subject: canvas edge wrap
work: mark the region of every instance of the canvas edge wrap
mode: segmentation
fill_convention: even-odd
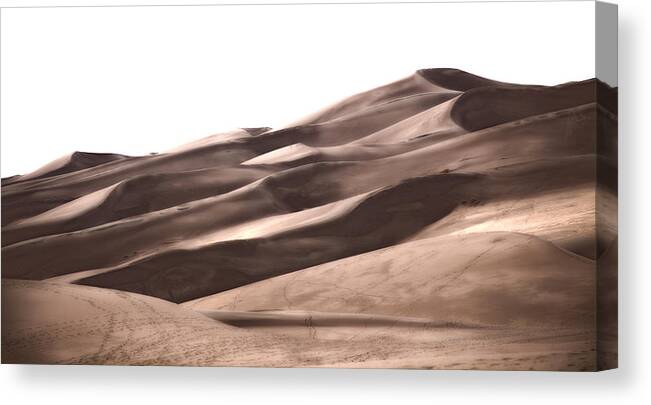
[[[598,109],[596,128],[596,151],[598,156],[596,168],[596,188],[595,197],[597,249],[596,276],[596,299],[597,303],[596,326],[596,353],[598,370],[606,370],[618,367],[618,245],[617,228],[618,206],[617,202],[618,188],[618,138],[617,119],[618,89],[618,5],[595,1],[595,76],[597,80],[596,94]],[[601,117],[609,112],[615,115],[615,125],[608,125]]]

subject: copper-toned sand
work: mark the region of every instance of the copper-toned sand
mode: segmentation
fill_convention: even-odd
[[[593,80],[546,87],[495,82],[453,69],[427,69],[394,83],[349,98],[282,129],[248,128],[210,136],[160,154],[139,157],[74,153],[29,174],[2,180],[2,362],[64,363],[444,368],[461,369],[582,370],[611,367],[616,361],[615,309],[616,295],[598,294],[598,286],[616,286],[616,223],[609,216],[596,220],[596,203],[611,213],[616,211],[616,110],[613,106],[614,91]],[[597,103],[597,86],[608,96]],[[597,346],[597,331],[608,340]],[[604,270],[598,283],[597,262]]]

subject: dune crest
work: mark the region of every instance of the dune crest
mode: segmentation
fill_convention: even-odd
[[[104,153],[97,153],[79,152],[77,151],[61,157],[49,163],[34,171],[24,175],[16,176],[12,176],[10,180],[3,181],[3,186],[31,180],[43,179],[88,168],[94,167],[109,162],[128,158],[128,156],[118,154]]]

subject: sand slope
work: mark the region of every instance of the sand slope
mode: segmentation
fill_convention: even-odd
[[[2,241],[3,246],[42,236],[84,229],[125,218],[171,207],[192,201],[226,193],[270,174],[271,170],[260,168],[225,168],[217,169],[212,168],[187,171],[140,175],[82,196],[38,215],[14,222],[5,227]]]
[[[331,312],[348,312],[425,318],[442,323],[491,326],[504,325],[532,326],[536,325],[579,326],[588,329],[594,325],[593,301],[595,292],[594,262],[563,250],[536,237],[516,233],[486,232],[487,233],[431,238],[401,244],[332,262],[251,284],[212,296],[198,299],[185,304],[193,309],[247,311],[290,309]],[[445,254],[454,249],[458,254]]]
[[[3,324],[2,345],[2,358],[5,363],[90,364],[138,364],[147,365],[186,364],[205,364],[208,360],[221,365],[234,364],[249,356],[252,360],[261,354],[272,364],[287,356],[288,348],[273,347],[263,344],[260,337],[212,320],[195,312],[161,300],[112,290],[38,282],[3,280],[2,289],[2,320]]]
[[[42,179],[97,166],[106,163],[127,158],[128,156],[118,154],[102,153],[74,152],[73,153],[65,155],[53,161],[30,173],[23,175],[13,176],[9,179],[3,179],[2,186],[32,180]]]
[[[326,314],[294,311],[269,314],[216,313],[204,314],[170,303],[149,297],[112,290],[53,283],[3,279],[2,284],[2,359],[4,363],[153,365],[265,366],[282,367],[369,367],[434,368],[554,369],[583,370],[592,368],[589,335],[579,330],[556,328],[522,330],[488,329],[472,326],[440,324],[422,319],[346,314]],[[260,328],[244,328],[227,324],[245,325],[247,321],[258,325],[266,324]]]
[[[283,128],[245,128],[212,135],[158,154],[134,156],[74,153],[30,174],[2,180],[3,358],[10,362],[389,367],[589,370],[616,364],[616,286],[617,120],[616,91],[593,79],[547,87],[498,82],[455,69],[422,69],[408,77],[350,97]]]

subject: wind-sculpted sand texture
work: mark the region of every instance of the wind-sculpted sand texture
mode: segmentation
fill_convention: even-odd
[[[547,370],[592,370],[616,364],[616,296],[608,286],[616,285],[617,219],[596,212],[617,213],[616,91],[593,79],[550,87],[497,82],[454,69],[425,69],[397,82],[351,97],[284,128],[245,128],[206,137],[159,154],[138,157],[74,153],[27,175],[2,179],[2,350],[3,362],[276,366],[318,366]],[[608,341],[597,344],[597,333]],[[597,262],[603,270],[597,279]]]

